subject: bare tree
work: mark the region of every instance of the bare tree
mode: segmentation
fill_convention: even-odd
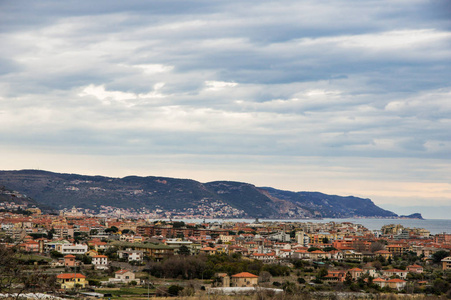
[[[375,252],[380,250],[384,250],[385,248],[385,244],[380,242],[373,242],[370,247],[370,251],[374,253]]]
[[[43,269],[36,265],[28,265],[23,261],[19,259],[19,255],[14,248],[8,248],[4,245],[0,245],[0,293],[6,294],[10,294],[12,299],[18,299],[24,293],[51,292],[55,290],[56,284],[56,280],[55,276],[44,273]]]

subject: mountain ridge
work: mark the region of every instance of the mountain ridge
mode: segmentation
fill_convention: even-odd
[[[58,209],[69,208],[73,206],[95,210],[104,205],[123,208],[158,210],[164,210],[176,212],[184,212],[199,211],[199,207],[208,210],[219,207],[225,212],[229,212],[234,217],[283,218],[335,218],[358,217],[399,217],[395,213],[381,208],[374,204],[371,200],[352,196],[344,196],[329,195],[318,192],[295,192],[280,190],[269,187],[258,187],[248,183],[232,181],[215,181],[203,183],[190,179],[150,176],[143,177],[132,175],[120,178],[102,176],[98,175],[94,176],[65,173],[58,173],[40,170],[18,170],[16,171],[0,171],[0,185],[16,190],[45,205]]]

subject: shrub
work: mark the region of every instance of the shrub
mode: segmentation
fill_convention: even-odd
[[[168,293],[172,296],[177,296],[179,295],[179,291],[180,293],[184,288],[178,285],[170,285],[168,289]]]

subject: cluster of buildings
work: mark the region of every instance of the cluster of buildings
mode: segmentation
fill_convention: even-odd
[[[376,231],[371,231],[361,225],[347,222],[340,223],[292,222],[256,222],[191,223],[88,216],[81,214],[79,210],[75,209],[57,215],[43,215],[35,210],[31,216],[27,216],[4,212],[0,213],[0,238],[3,244],[18,246],[23,251],[31,253],[49,254],[55,251],[63,255],[61,259],[53,262],[53,266],[76,267],[82,263],[76,259],[78,255],[89,255],[92,259],[91,263],[97,270],[107,269],[112,261],[104,253],[113,246],[120,261],[140,263],[147,259],[158,261],[170,256],[183,254],[194,255],[211,255],[221,253],[231,254],[239,252],[242,256],[268,263],[279,263],[288,264],[294,259],[306,260],[320,265],[327,261],[349,261],[361,263],[364,267],[351,269],[329,268],[324,280],[330,282],[343,282],[348,279],[356,280],[364,274],[369,274],[374,284],[402,290],[408,282],[407,273],[423,273],[425,268],[432,260],[433,254],[439,251],[451,251],[451,235],[447,233],[432,235],[427,230],[419,228],[405,228],[400,225],[387,225]],[[414,253],[420,258],[418,264],[412,264],[403,269],[386,269],[376,268],[371,262],[383,259],[389,261],[406,253]],[[62,286],[67,288],[75,285],[86,286],[86,281],[84,275],[77,273],[64,273],[57,276]],[[139,281],[130,270],[121,270],[109,283]],[[238,285],[243,275],[227,278],[227,274],[222,277],[229,286]],[[442,261],[442,270],[451,270],[451,257],[445,257]],[[242,279],[247,282],[254,282],[254,279]]]
[[[93,216],[105,218],[111,217],[116,218],[154,219],[167,219],[171,218],[175,219],[179,218],[209,218],[213,219],[232,218],[238,218],[246,216],[244,210],[237,209],[221,201],[212,201],[208,199],[201,199],[199,205],[194,208],[190,207],[169,210],[163,209],[157,204],[153,210],[144,207],[140,208],[120,208],[112,206],[100,205],[97,209],[79,208],[74,207],[70,209],[67,208],[60,210],[60,215],[69,217],[82,216]]]

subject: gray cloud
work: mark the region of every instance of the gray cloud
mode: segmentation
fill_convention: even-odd
[[[231,1],[223,2],[201,1],[95,1],[37,1],[4,1],[0,3],[0,37],[5,47],[0,48],[0,139],[5,149],[29,149],[26,155],[40,159],[35,153],[54,153],[90,156],[153,155],[213,157],[211,164],[223,167],[218,161],[232,159],[229,164],[239,169],[243,162],[239,157],[264,157],[265,172],[280,172],[272,175],[283,185],[283,171],[292,174],[281,166],[304,157],[336,158],[330,169],[337,173],[340,158],[348,162],[351,157],[390,160],[405,157],[416,161],[434,159],[448,167],[451,150],[450,115],[451,39],[449,5],[442,1],[417,0],[411,1],[356,1]],[[409,176],[420,182],[449,182],[449,178],[426,172],[422,177],[418,167]],[[368,178],[377,184],[384,176],[384,169],[378,169],[381,178]],[[327,171],[321,160],[315,160],[326,177]],[[354,166],[346,174],[360,178],[354,171],[360,167]],[[201,159],[195,158],[192,165],[200,164]]]

